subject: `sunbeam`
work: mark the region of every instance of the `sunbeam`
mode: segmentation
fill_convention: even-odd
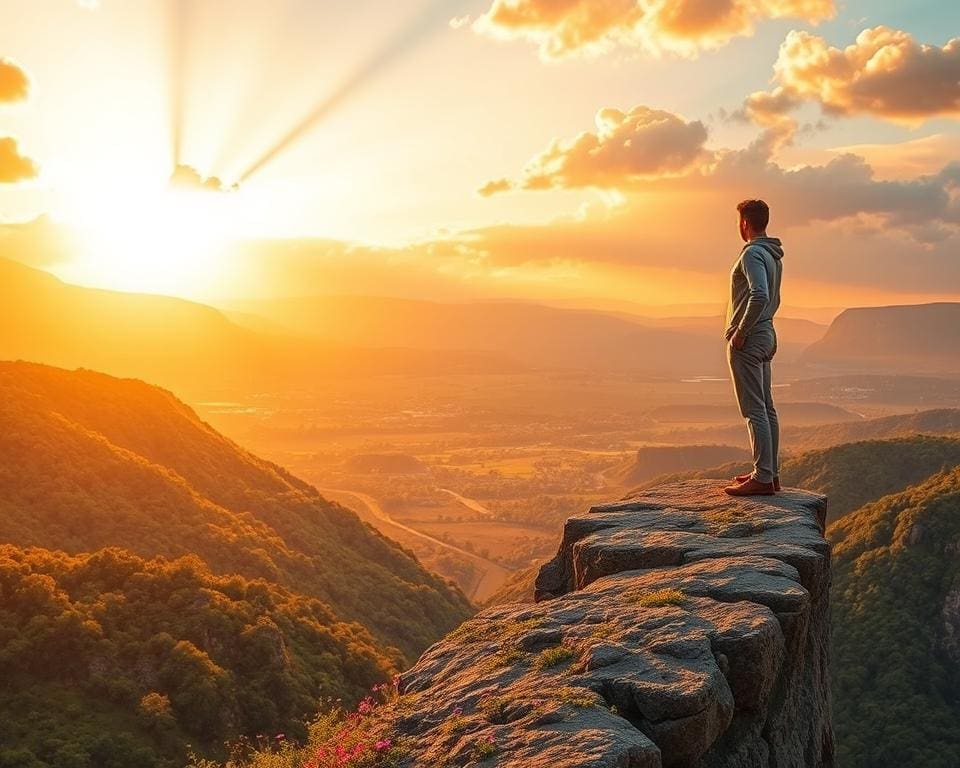
[[[331,93],[320,100],[295,124],[245,169],[238,177],[238,182],[242,183],[250,178],[305,135],[375,77],[387,66],[412,51],[431,34],[442,27],[442,23],[456,8],[447,0],[434,0],[423,9],[380,49],[364,62]]]
[[[170,70],[171,157],[175,168],[182,163],[182,150],[185,119],[185,80],[187,41],[188,9],[187,0],[170,0],[171,9],[170,16],[171,55]]]

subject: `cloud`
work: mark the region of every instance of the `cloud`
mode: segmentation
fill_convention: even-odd
[[[864,158],[874,171],[876,177],[892,179],[934,175],[942,169],[945,158],[960,158],[960,135],[946,134],[934,134],[896,144],[865,144],[845,146],[821,151],[823,155],[852,154]]]
[[[866,215],[872,221],[922,243],[930,240],[931,233],[960,235],[960,162],[939,165],[935,172],[904,179],[877,179],[869,162],[854,154],[843,154],[821,164],[786,169],[774,160],[792,141],[798,129],[794,121],[784,116],[760,133],[749,146],[739,149],[705,149],[707,131],[699,121],[688,122],[674,114],[641,106],[627,113],[607,108],[598,113],[598,133],[584,133],[570,141],[556,140],[529,164],[517,181],[499,179],[488,183],[480,193],[491,194],[509,189],[538,190],[587,188],[620,194],[620,205],[631,212],[634,226],[659,227],[659,221],[678,219],[678,212],[705,203],[728,212],[740,198],[762,197],[772,204],[778,221],[785,226],[805,226],[819,222],[836,222]],[[637,216],[639,198],[648,209],[661,211],[645,222]],[[599,258],[616,258],[616,249],[598,249]]]
[[[751,121],[763,126],[774,126],[789,118],[786,116],[801,104],[801,99],[791,91],[781,87],[777,87],[770,92],[758,91],[747,97],[742,108],[733,114],[734,118]]]
[[[10,103],[24,100],[28,97],[30,88],[30,81],[25,71],[13,61],[5,58],[0,58],[0,103]]]
[[[193,167],[182,163],[176,167],[171,175],[170,184],[179,188],[213,192],[228,192],[238,190],[238,185],[229,186],[216,176],[204,177]]]
[[[489,197],[499,193],[506,192],[514,188],[514,183],[510,180],[506,178],[499,178],[501,179],[490,180],[478,190],[478,194],[484,197]]]
[[[883,228],[896,230],[922,241],[925,229],[932,225],[954,229],[960,234],[960,163],[947,164],[937,173],[909,179],[877,180],[871,166],[861,157],[851,154],[842,155],[823,165],[804,166],[788,170],[771,161],[768,149],[758,143],[744,150],[725,153],[706,180],[732,196],[746,196],[755,190],[777,210],[780,221],[790,226],[802,226],[817,222],[834,222],[869,214]]]
[[[0,141],[0,183],[14,183],[36,177],[39,173],[39,169],[36,163],[28,157],[22,155],[16,139],[9,137],[2,137]]]
[[[703,50],[721,47],[734,38],[752,34],[757,22],[779,18],[792,18],[815,22],[830,18],[836,13],[835,0],[494,0],[491,9],[474,23],[476,31],[502,39],[525,39],[538,45],[541,57],[546,60],[599,55],[618,47],[632,48],[656,55],[665,52],[693,55]]]
[[[555,141],[542,153],[533,159],[518,182],[502,179],[489,182],[479,191],[481,195],[491,195],[514,187],[528,190],[594,188],[613,188],[641,180],[683,173],[705,156],[704,144],[707,138],[707,129],[701,121],[689,122],[671,112],[639,106],[627,112],[611,108],[601,110],[596,117],[597,132],[584,132],[571,141]]]
[[[860,32],[854,44],[842,49],[832,47],[823,38],[804,31],[791,31],[781,46],[774,68],[775,88],[769,92],[760,91],[747,97],[742,112],[760,124],[767,124],[807,101],[818,103],[827,114],[838,115],[864,114],[899,122],[916,123],[937,116],[960,116],[960,38],[954,38],[942,47],[920,44],[907,32],[880,26]]]

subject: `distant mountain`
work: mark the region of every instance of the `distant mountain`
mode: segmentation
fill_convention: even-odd
[[[826,368],[915,374],[924,373],[960,373],[960,303],[936,303],[932,304],[848,309],[835,319],[823,339],[812,345],[802,356],[802,362]]]
[[[632,487],[656,477],[670,473],[702,469],[730,462],[746,460],[749,455],[745,449],[730,446],[716,445],[692,445],[688,446],[645,446],[638,449],[635,456],[604,474],[607,481],[616,486]]]
[[[814,449],[870,439],[883,439],[921,434],[938,435],[960,435],[960,409],[934,409],[905,414],[900,414],[878,418],[812,426],[793,426],[788,419],[782,419],[781,434],[782,444],[786,450],[794,452]],[[741,424],[727,426],[712,428],[672,429],[663,435],[661,439],[687,443],[718,443],[747,446],[746,431]]]
[[[232,303],[230,309],[267,318],[271,322],[327,342],[337,338],[343,344],[358,346],[378,345],[441,350],[470,349],[503,355],[537,368],[588,369],[631,371],[653,374],[718,374],[726,371],[722,323],[716,318],[671,326],[668,321],[644,322],[642,318],[582,309],[566,309],[518,301],[460,303],[456,304],[382,297],[322,296]],[[713,327],[705,330],[705,323],[715,323]]]
[[[833,545],[833,584],[831,592],[833,632],[832,684],[839,765],[849,768],[893,768],[901,766],[945,768],[960,765],[960,590],[960,468],[953,468],[899,494],[879,500],[836,522],[827,533]]]
[[[173,758],[183,749],[176,734],[194,734],[192,742],[214,750],[227,737],[293,728],[325,696],[356,698],[373,680],[383,679],[463,620],[473,610],[461,592],[423,569],[411,555],[286,471],[248,453],[213,430],[168,392],[137,381],[25,363],[0,363],[0,542],[11,546],[0,554],[0,722],[0,758],[16,745],[39,755],[49,721],[89,752],[104,732],[98,712],[112,713],[110,734],[129,746],[140,744]],[[151,715],[137,715],[142,698],[155,693]],[[146,763],[103,761],[94,765],[150,765]],[[46,755],[47,765],[75,764]]]
[[[960,409],[933,409],[906,414],[900,414],[854,422],[803,428],[786,428],[787,443],[791,450],[803,450],[865,440],[894,438],[920,434],[929,435],[960,435]]]
[[[791,353],[801,349],[823,338],[829,325],[813,322],[809,320],[778,316],[775,321],[781,352]],[[717,315],[706,317],[668,317],[652,319],[642,318],[634,318],[645,325],[699,333],[716,338],[718,329],[724,329],[725,317]]]
[[[523,365],[483,351],[447,350],[443,353],[396,348],[375,341],[363,350],[335,340],[326,343],[289,336],[276,335],[239,326],[215,308],[170,297],[113,292],[70,285],[45,272],[0,258],[0,359],[20,359],[66,367],[103,370],[116,375],[139,377],[192,394],[230,387],[259,388],[274,386],[299,387],[322,375],[348,375],[362,373],[437,373],[518,371]]]
[[[925,480],[933,475],[960,465],[960,438],[915,435],[911,437],[839,444],[825,449],[810,451],[782,461],[781,478],[784,485],[824,493],[829,497],[828,522],[836,520],[870,502]],[[662,475],[641,484],[646,487],[687,479],[728,479],[751,469],[751,461],[738,461],[703,469]]]
[[[697,319],[718,318],[726,311],[723,303],[677,304],[654,305],[615,299],[608,297],[587,298],[558,300],[550,300],[544,303],[563,308],[588,309],[601,309],[644,318],[667,319],[688,317]],[[781,306],[779,313],[780,317],[796,318],[814,323],[824,328],[844,309],[825,307],[803,307],[786,304]]]

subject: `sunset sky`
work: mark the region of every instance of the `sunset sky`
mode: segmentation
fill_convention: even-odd
[[[214,300],[243,296],[336,293],[409,295],[452,300],[489,296],[663,304],[718,303],[738,244],[733,209],[743,196],[763,196],[774,210],[770,232],[785,239],[789,304],[831,306],[960,298],[960,5],[952,0],[443,0],[87,0],[0,0],[0,245],[3,253],[85,284]],[[216,176],[223,190],[201,189],[199,180]]]

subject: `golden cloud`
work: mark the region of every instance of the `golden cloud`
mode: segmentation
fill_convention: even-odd
[[[7,103],[25,100],[29,94],[30,82],[26,73],[19,65],[8,59],[0,58],[0,103]]]
[[[211,192],[223,192],[234,191],[238,188],[236,184],[229,186],[216,176],[204,177],[191,165],[181,164],[176,166],[170,178],[170,184],[179,188]]]
[[[40,172],[35,162],[21,153],[16,139],[9,137],[2,137],[0,141],[0,183],[14,183],[36,177]]]
[[[735,117],[746,119],[763,126],[775,126],[788,119],[787,115],[800,105],[801,101],[793,92],[779,86],[770,91],[758,91],[751,94],[745,101],[742,109],[735,113]]]
[[[639,105],[628,112],[610,108],[601,110],[596,117],[597,132],[584,132],[570,142],[556,140],[527,166],[521,179],[515,182],[504,179],[489,182],[480,190],[480,194],[489,195],[515,188],[531,190],[588,188],[614,188],[641,180],[680,174],[687,171],[706,155],[704,148],[708,131],[701,121],[689,122],[672,113]]]
[[[822,38],[804,31],[790,31],[781,47],[774,68],[774,79],[778,86],[773,91],[753,93],[745,102],[744,113],[759,123],[767,124],[806,101],[818,102],[826,113],[838,115],[865,114],[897,121],[915,123],[936,116],[960,116],[960,38],[954,38],[942,47],[920,44],[907,32],[881,26],[861,31],[853,45],[840,49],[831,46]]]
[[[792,140],[798,127],[788,116],[775,120],[747,148],[706,150],[707,131],[701,122],[689,122],[668,112],[638,106],[627,113],[608,108],[599,112],[597,133],[583,133],[571,141],[554,140],[547,150],[533,160],[518,181],[495,180],[480,191],[489,195],[509,188],[529,190],[589,188],[617,192],[627,202],[620,207],[631,212],[632,226],[656,228],[658,219],[676,219],[674,210],[688,209],[693,201],[709,200],[714,210],[726,210],[745,197],[763,197],[778,211],[778,220],[785,225],[802,227],[816,222],[833,222],[864,216],[917,241],[930,241],[931,233],[960,238],[960,162],[938,165],[938,171],[906,179],[877,179],[869,163],[854,154],[843,154],[824,164],[786,169],[773,160]],[[646,201],[656,200],[663,210],[646,223],[637,218],[637,208],[629,201],[640,193]],[[604,258],[616,258],[616,250],[606,249]]]
[[[538,45],[542,59],[552,60],[575,56],[599,55],[617,47],[635,48],[653,54],[668,52],[693,55],[703,50],[721,47],[734,38],[752,34],[757,22],[779,18],[792,18],[815,22],[831,18],[836,10],[834,0],[494,0],[492,8],[474,24],[477,31],[502,39],[526,39]]]

